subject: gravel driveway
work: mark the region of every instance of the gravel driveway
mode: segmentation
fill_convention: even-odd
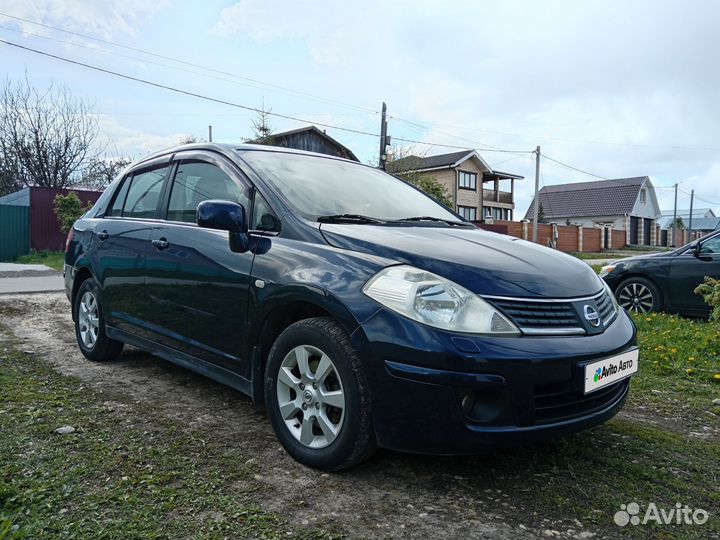
[[[521,480],[527,472],[503,468],[503,455],[467,457],[426,457],[380,451],[367,464],[339,474],[322,473],[297,464],[280,447],[263,412],[256,409],[246,396],[195,374],[132,348],[126,348],[120,360],[105,364],[87,362],[81,355],[76,345],[68,302],[62,293],[0,296],[0,312],[6,325],[21,341],[21,350],[47,358],[60,373],[78,378],[93,389],[134,402],[154,405],[156,413],[178,420],[212,437],[236,446],[243,455],[253,456],[257,472],[255,479],[264,488],[257,491],[258,503],[265,509],[279,513],[297,526],[330,522],[353,537],[394,537],[520,539],[552,536],[589,539],[596,536],[572,516],[563,522],[551,521],[516,503],[522,491],[526,498],[531,485]]]

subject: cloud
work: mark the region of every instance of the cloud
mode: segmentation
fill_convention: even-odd
[[[150,19],[154,14],[167,6],[169,0],[115,0],[111,2],[92,0],[7,0],[3,2],[2,11],[22,18],[64,28],[73,31],[80,31],[105,39],[120,35],[136,36],[139,25]],[[0,15],[0,22],[13,24],[25,32],[46,35],[50,32],[37,25]]]
[[[161,130],[151,133],[143,131],[124,125],[113,116],[105,114],[97,114],[98,122],[101,135],[99,143],[107,145],[106,152],[112,157],[128,157],[134,160],[144,157],[148,154],[178,145],[183,138],[190,134],[179,132],[162,132]]]
[[[720,15],[720,2],[697,0],[692,6],[667,0],[622,2],[601,0],[532,2],[518,1],[461,3],[382,1],[323,3],[304,0],[288,3],[277,0],[241,0],[222,11],[213,31],[229,39],[246,39],[261,45],[283,45],[307,52],[318,88],[331,87],[345,101],[359,103],[388,101],[391,135],[441,143],[529,150],[540,144],[545,154],[608,178],[648,175],[662,188],[684,179],[687,191],[696,183],[707,199],[720,201],[719,107],[720,77],[715,53],[720,47],[720,37],[715,27]],[[534,163],[527,157],[503,163],[501,168],[526,175],[527,179],[518,183],[518,215],[523,214],[532,196]],[[548,184],[592,180],[589,176],[543,160],[542,182]],[[662,207],[672,206],[672,189],[657,190]],[[513,156],[488,152],[485,157],[492,163]],[[397,118],[410,119],[431,129],[405,124]],[[431,154],[451,150],[434,146]],[[688,196],[681,194],[681,204],[688,206]]]

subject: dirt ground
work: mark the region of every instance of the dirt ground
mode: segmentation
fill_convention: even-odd
[[[569,538],[602,537],[572,515],[559,524],[532,514],[532,508],[520,508],[513,491],[515,483],[496,478],[491,486],[487,484],[488,466],[484,457],[427,457],[380,451],[367,463],[340,474],[322,473],[299,465],[287,455],[276,440],[265,414],[255,408],[248,397],[207,379],[135,349],[127,348],[118,361],[103,364],[86,361],[77,348],[68,302],[62,293],[47,294],[0,296],[0,310],[4,323],[20,339],[22,351],[46,358],[59,372],[76,378],[107,397],[108,404],[116,404],[118,411],[135,403],[154,404],[154,413],[174,419],[213,438],[235,446],[243,456],[252,456],[257,473],[254,478],[262,487],[255,492],[261,507],[278,513],[296,526],[329,524],[354,537],[390,537],[524,539],[553,536]]]

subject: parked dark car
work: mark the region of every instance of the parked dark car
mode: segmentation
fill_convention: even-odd
[[[655,254],[620,259],[602,268],[600,275],[614,292],[620,305],[625,309],[632,312],[647,313],[655,311],[668,311],[688,316],[705,317],[709,316],[711,308],[705,303],[702,296],[693,291],[703,281],[705,276],[720,278],[720,230],[676,250]]]
[[[373,168],[338,158],[277,148],[205,144],[185,146],[156,154],[134,165],[109,187],[91,211],[77,222],[68,237],[64,279],[81,352],[92,361],[107,361],[119,356],[125,342],[222,382],[265,404],[278,440],[295,459],[312,467],[335,470],[356,464],[380,447],[422,453],[472,453],[489,446],[518,444],[580,430],[606,421],[622,407],[638,362],[635,327],[602,281],[584,262],[549,249],[503,235],[480,230],[409,184]]]

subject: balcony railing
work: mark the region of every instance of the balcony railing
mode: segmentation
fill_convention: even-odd
[[[507,192],[501,191],[497,192],[497,199],[496,196],[496,192],[493,190],[483,189],[483,200],[490,202],[498,202],[512,204],[513,202],[513,195],[511,192]]]

